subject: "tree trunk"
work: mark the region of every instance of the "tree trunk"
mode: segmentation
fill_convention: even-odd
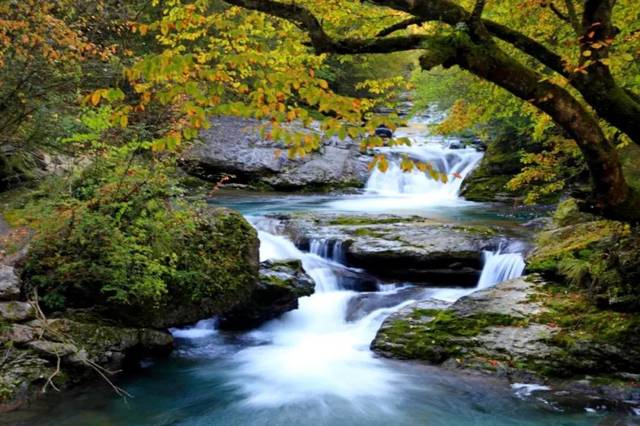
[[[535,106],[546,113],[576,141],[587,163],[591,175],[594,199],[593,207],[608,217],[630,221],[640,221],[640,196],[629,187],[624,177],[617,149],[605,136],[597,120],[566,90],[545,80],[542,75],[512,59],[492,43],[476,44],[469,40],[460,43],[452,50],[457,53],[443,64],[449,66],[456,64],[485,80],[490,81]]]

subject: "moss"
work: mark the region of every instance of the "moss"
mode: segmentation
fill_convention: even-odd
[[[529,260],[532,264],[553,261],[557,262],[564,257],[576,253],[588,253],[588,250],[593,250],[594,246],[606,239],[625,236],[630,234],[631,229],[629,225],[614,221],[600,220],[595,221],[586,222],[542,232],[538,235],[536,243],[537,248],[533,255]]]
[[[364,237],[381,237],[385,236],[385,233],[378,231],[374,229],[364,228],[358,228],[352,232],[352,234],[357,236]]]
[[[575,202],[569,201],[560,205],[553,221],[560,227],[542,232],[537,236],[537,248],[528,261],[528,272],[539,272],[545,274],[548,278],[565,281],[582,289],[588,296],[591,302],[601,308],[632,311],[640,309],[640,288],[636,285],[640,278],[640,234],[631,225],[619,222],[606,220],[593,220],[591,216],[580,213]]]
[[[420,221],[425,221],[425,219],[418,216],[405,217],[389,216],[338,216],[327,221],[327,225],[351,226],[362,225],[370,225],[385,224],[402,223]]]
[[[558,330],[548,342],[564,350],[563,362],[565,370],[572,372],[594,372],[599,373],[620,370],[624,371],[637,369],[639,361],[633,359],[633,354],[640,343],[640,315],[636,313],[627,313],[601,309],[594,305],[584,291],[555,284],[550,284],[537,296],[547,311],[532,319],[537,322],[554,326]]]
[[[515,128],[505,128],[500,130],[488,143],[486,152],[479,165],[465,180],[462,187],[462,195],[469,200],[478,201],[495,201],[498,195],[510,197],[517,197],[521,195],[521,191],[511,191],[506,188],[506,183],[522,170],[521,156],[523,151],[529,151],[537,149],[535,145],[528,136],[520,134]]]
[[[578,204],[576,200],[572,198],[570,198],[560,203],[559,203],[553,216],[553,220],[556,225],[561,227],[595,220],[595,216],[581,212]]]
[[[495,201],[497,193],[505,193],[509,195],[516,196],[521,194],[506,190],[506,184],[511,180],[512,176],[507,175],[491,176],[479,176],[474,174],[466,180],[461,194],[468,200],[482,202],[491,201]]]
[[[493,326],[503,326],[524,325],[523,321],[507,315],[491,313],[476,314],[469,316],[459,316],[451,310],[439,310],[417,309],[408,318],[396,320],[382,330],[382,339],[391,343],[388,350],[398,356],[405,358],[426,360],[435,363],[440,363],[451,357],[459,356],[467,352],[473,344],[468,338],[479,335],[486,329]]]
[[[293,285],[291,281],[291,280],[279,277],[275,275],[269,275],[265,274],[260,276],[260,281],[266,284],[279,287],[283,287],[287,288],[292,286]]]

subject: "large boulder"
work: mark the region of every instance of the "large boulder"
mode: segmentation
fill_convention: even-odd
[[[79,233],[74,245],[61,240],[57,233],[34,240],[22,274],[27,290],[37,286],[45,312],[67,309],[91,309],[126,326],[155,328],[160,329],[185,325],[226,312],[248,298],[258,282],[259,258],[257,232],[240,213],[225,208],[204,208],[194,213],[194,219],[183,226],[177,209],[171,213],[177,218],[162,225],[170,228],[156,239],[150,237],[135,244],[130,243],[136,236],[135,229],[116,230],[112,239],[115,243],[100,245]],[[99,226],[84,232],[95,232],[96,237],[109,238]],[[136,257],[137,249],[145,253],[143,263]],[[102,221],[102,214],[91,214],[90,219]]]
[[[640,357],[638,333],[640,321],[639,316],[598,310],[587,304],[584,294],[544,281],[540,276],[526,276],[501,283],[492,288],[481,290],[462,298],[446,309],[438,309],[419,303],[406,307],[386,319],[371,345],[372,349],[383,356],[405,359],[417,359],[451,368],[462,368],[515,377],[570,378],[583,378],[584,374],[608,376],[636,374],[640,372]]]
[[[261,264],[259,284],[253,292],[249,300],[226,313],[219,318],[218,326],[223,329],[241,330],[254,328],[267,321],[277,317],[284,313],[298,308],[298,298],[313,294],[315,285],[312,279],[305,273],[299,260],[292,260],[288,261],[266,261]]]
[[[201,134],[202,144],[195,146],[184,158],[184,168],[192,174],[210,180],[218,181],[222,176],[231,175],[230,183],[250,184],[270,187],[277,190],[320,189],[330,189],[362,186],[369,176],[368,165],[370,157],[361,154],[357,143],[332,138],[326,141],[319,151],[301,158],[291,159],[287,157],[286,149],[262,138],[259,129],[262,123],[256,120],[227,116],[223,116],[213,119],[211,127]]]
[[[274,218],[279,221],[279,228],[288,235],[303,249],[312,249],[320,244],[324,254],[388,280],[398,280],[435,285],[442,284],[464,286],[476,286],[483,264],[482,251],[496,249],[504,239],[492,227],[455,225],[439,222],[419,217],[400,217],[388,215],[368,216],[305,215],[280,215]]]

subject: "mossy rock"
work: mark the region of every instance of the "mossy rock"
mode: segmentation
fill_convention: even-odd
[[[266,261],[261,264],[259,284],[247,301],[237,306],[220,317],[218,321],[218,326],[223,329],[234,330],[244,330],[254,328],[267,321],[277,317],[291,310],[298,308],[298,298],[313,294],[315,286],[312,278],[305,273],[299,260],[286,260],[284,261]]]
[[[506,188],[506,184],[517,174],[522,170],[521,156],[523,151],[528,152],[537,152],[541,148],[538,144],[534,143],[527,137],[520,134],[515,129],[503,129],[487,143],[487,150],[479,165],[464,181],[460,192],[466,199],[474,201],[495,201],[522,196],[522,191],[513,191]]]
[[[527,271],[544,273],[549,278],[564,282],[567,287],[572,286],[582,289],[592,302],[601,308],[629,311],[640,311],[640,290],[637,284],[640,280],[640,235],[637,228],[626,223],[601,219],[580,212],[575,201],[569,200],[560,204],[554,218],[555,227],[541,232],[537,237],[536,248],[528,260]]]
[[[32,247],[23,272],[23,278],[27,288],[38,287],[44,308],[50,311],[73,308],[93,309],[128,326],[162,328],[184,325],[225,312],[246,300],[257,285],[259,264],[257,231],[238,213],[224,208],[199,209],[175,208],[165,215],[163,206],[158,205],[155,219],[146,221],[138,227],[134,224],[111,229],[111,234],[105,234],[103,226],[111,226],[113,219],[103,214],[90,212],[83,219],[82,229],[75,230],[70,242],[64,242],[64,233],[68,228],[56,229],[37,238]],[[142,240],[134,232],[146,232],[149,238]]]

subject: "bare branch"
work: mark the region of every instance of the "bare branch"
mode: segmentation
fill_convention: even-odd
[[[473,10],[471,16],[470,21],[475,22],[479,22],[481,18],[486,2],[486,0],[476,0],[476,2]]]
[[[561,20],[566,23],[570,23],[569,17],[560,11],[557,7],[552,1],[549,5],[550,10]]]
[[[419,25],[425,22],[425,20],[421,18],[417,17],[413,17],[397,23],[386,28],[380,31],[376,36],[379,37],[384,37],[393,33],[394,32],[405,29],[412,25]]]

